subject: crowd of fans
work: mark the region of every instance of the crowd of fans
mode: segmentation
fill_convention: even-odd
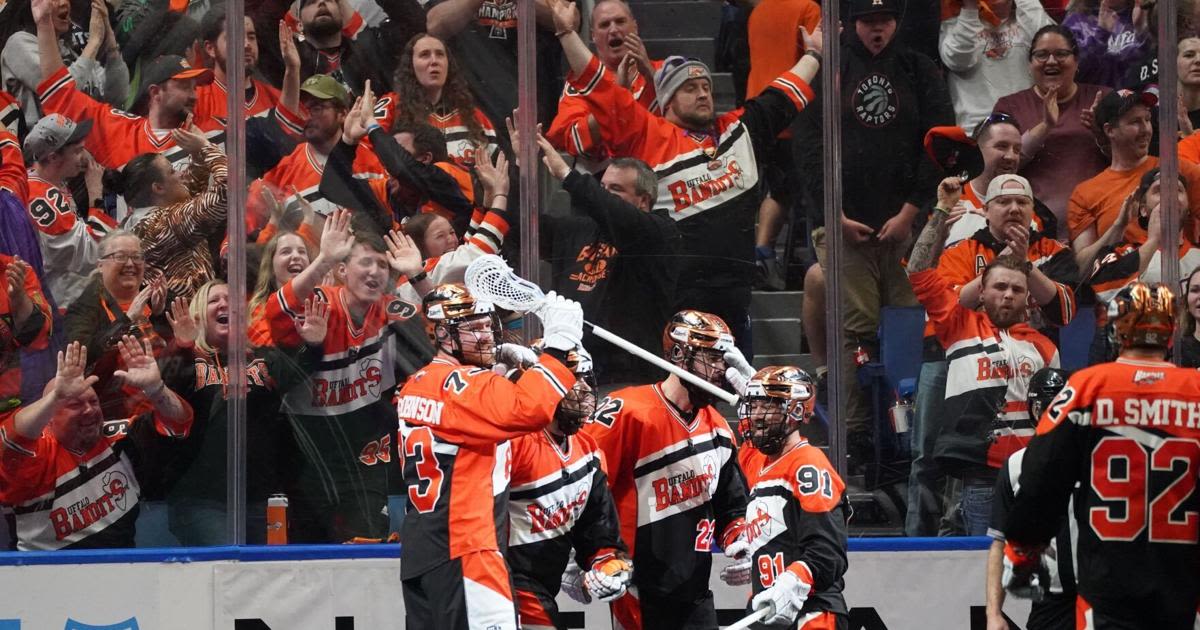
[[[419,304],[435,286],[462,281],[468,264],[483,255],[519,252],[517,170],[545,166],[544,188],[564,191],[570,210],[542,207],[538,247],[550,270],[546,287],[581,303],[587,318],[654,352],[670,314],[687,307],[721,316],[747,358],[752,354],[751,288],[786,286],[775,252],[786,221],[814,258],[803,276],[803,322],[819,385],[826,379],[826,326],[843,327],[850,399],[845,416],[825,416],[848,427],[851,473],[874,458],[879,412],[858,382],[859,359],[877,357],[882,307],[923,305],[929,313],[912,430],[907,534],[984,533],[998,463],[1033,434],[1024,395],[1032,372],[1060,364],[1060,330],[1086,309],[1099,313],[1090,362],[1114,356],[1104,317],[1107,303],[1132,280],[1159,280],[1162,190],[1177,190],[1183,213],[1179,257],[1188,312],[1199,316],[1200,164],[1200,48],[1192,2],[1178,2],[1181,178],[1176,187],[1158,180],[1156,5],[1136,0],[1076,0],[1065,6],[1033,0],[947,0],[931,12],[898,0],[849,0],[840,36],[841,226],[823,226],[826,113],[820,103],[821,7],[811,0],[741,2],[749,60],[744,103],[720,113],[712,73],[703,61],[680,56],[652,59],[627,0],[537,3],[539,156],[516,156],[517,6],[508,0],[308,0],[247,3],[245,50],[227,51],[228,17],[220,0],[6,0],[0,8],[0,264],[0,495],[17,549],[133,545],[139,508],[162,510],[175,541],[197,546],[225,540],[230,347],[230,311],[247,305],[248,540],[264,540],[266,498],[281,492],[290,497],[291,541],[385,540],[390,530],[388,499],[399,488],[394,392],[433,355]],[[662,375],[613,346],[586,336],[600,388],[653,381]],[[245,66],[246,165],[226,160],[228,58],[234,53]],[[229,168],[237,166],[249,177],[247,261],[228,261]],[[844,319],[826,322],[827,229],[843,229]],[[249,295],[230,295],[225,272],[233,263],[247,266]],[[1200,366],[1200,329],[1184,337],[1184,364]],[[771,348],[767,354],[800,354],[800,348]]]

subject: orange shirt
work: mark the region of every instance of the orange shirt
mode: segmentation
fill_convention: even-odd
[[[1090,226],[1095,225],[1097,237],[1101,236],[1115,221],[1125,200],[1138,186],[1143,175],[1160,164],[1157,157],[1149,156],[1141,165],[1129,171],[1115,171],[1109,168],[1077,185],[1068,202],[1068,219],[1069,237],[1073,240]],[[1181,161],[1179,171],[1188,183],[1188,213],[1193,221],[1200,220],[1200,166]],[[1145,242],[1146,234],[1135,220],[1131,220],[1125,230],[1124,241],[1139,244]]]
[[[764,0],[753,9],[748,21],[749,44],[751,64],[746,93],[748,98],[758,95],[774,80],[792,68],[803,52],[799,42],[799,26],[803,26],[811,33],[819,24],[821,15],[819,5],[812,0]]]

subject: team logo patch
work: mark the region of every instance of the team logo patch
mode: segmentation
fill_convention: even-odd
[[[704,77],[705,73],[703,68],[697,66],[693,66],[688,68],[688,77],[691,78]]]
[[[388,305],[387,310],[390,319],[395,320],[407,320],[416,315],[417,311],[416,306],[401,300],[396,299],[391,301]]]
[[[896,117],[899,105],[898,96],[894,87],[886,76],[877,73],[873,73],[862,80],[855,89],[852,98],[852,108],[861,123],[869,127],[881,127],[890,124]]]
[[[1165,372],[1159,371],[1154,371],[1136,370],[1134,377],[1134,383],[1137,385],[1152,385],[1159,382],[1165,378]]]

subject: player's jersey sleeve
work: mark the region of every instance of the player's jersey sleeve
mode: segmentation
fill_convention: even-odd
[[[614,550],[627,551],[626,544],[621,540],[619,518],[603,466],[593,474],[592,485],[585,507],[569,535],[576,553],[577,562],[581,567],[586,569],[595,557]],[[599,459],[601,456],[598,452],[595,456]]]
[[[991,516],[987,535],[994,540],[1003,542],[1005,538],[1005,529],[1009,513],[1015,500],[1014,476],[1019,475],[1025,450],[1023,449],[1011,455],[999,469],[994,491],[991,509]]]
[[[1080,472],[1079,464],[1085,444],[1085,428],[1090,420],[1090,407],[1094,394],[1093,370],[1072,376],[1066,385],[1047,407],[1037,427],[1037,433],[1026,449],[1021,466],[1020,479],[1030,481],[1023,483],[1010,512],[1004,530],[1007,540],[1020,545],[1045,545],[1054,537],[1061,524],[1061,518]]]
[[[572,372],[554,357],[543,354],[537,364],[525,371],[515,383],[489,370],[465,367],[450,371],[441,385],[443,392],[439,423],[428,422],[428,414],[409,414],[408,410],[411,405],[404,395],[398,403],[400,420],[417,424],[430,424],[436,434],[451,442],[472,445],[493,444],[541,429],[548,425],[560,400],[575,383]]]
[[[805,458],[793,469],[791,479],[792,492],[800,504],[801,510],[796,523],[798,546],[801,550],[799,557],[788,569],[800,573],[798,564],[802,564],[810,576],[814,591],[823,591],[834,585],[846,571],[848,564],[846,553],[846,518],[843,505],[845,485],[823,454],[813,448],[810,456]]]
[[[596,409],[592,422],[584,425],[583,432],[595,441],[603,456],[609,475],[610,488],[614,486],[615,477],[632,468],[632,462],[626,462],[626,454],[634,455],[635,451],[633,444],[637,436],[637,419],[629,414],[625,398],[610,395],[601,400]]]

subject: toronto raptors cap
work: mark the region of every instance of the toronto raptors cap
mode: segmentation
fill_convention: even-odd
[[[984,202],[986,203],[998,197],[1006,195],[1020,195],[1025,196],[1032,200],[1034,199],[1031,187],[1027,179],[1021,176],[1014,174],[1003,174],[992,179],[988,186],[986,193]],[[1012,185],[1013,183],[1018,184],[1019,187]]]
[[[896,0],[852,0],[851,8],[849,18],[854,19],[873,14],[884,13],[899,16],[900,11]]]
[[[40,160],[70,144],[80,142],[88,135],[92,128],[92,121],[87,120],[77,123],[57,113],[42,117],[35,125],[26,137],[23,148],[23,153],[28,161],[33,162]]]

